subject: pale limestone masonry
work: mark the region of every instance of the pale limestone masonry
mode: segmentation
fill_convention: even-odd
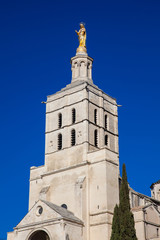
[[[134,216],[136,231],[138,240],[160,240],[160,203],[158,199],[149,197],[142,194],[136,192],[132,189],[130,187],[130,198],[132,210]]]
[[[76,57],[71,58],[72,72],[72,82],[74,82],[78,80],[87,81],[93,83],[92,78],[92,65],[93,59],[86,54],[85,53],[81,54],[80,53],[75,56]]]
[[[152,184],[150,188],[151,188],[151,194],[152,198],[154,198],[160,201],[160,180],[158,181],[157,182]]]
[[[111,228],[114,207],[119,201],[119,158],[118,135],[118,117],[116,100],[105,93],[94,84],[92,78],[92,67],[93,59],[86,54],[79,53],[71,59],[72,73],[72,82],[60,91],[47,97],[46,108],[45,158],[45,162],[44,166],[30,168],[30,176],[29,212],[15,228],[13,232],[8,233],[8,240],[95,240],[99,239],[104,240],[110,240]],[[130,188],[130,197],[136,224],[137,235],[139,240],[154,239],[158,240],[159,230],[160,225],[159,218],[160,216],[158,207],[160,202],[136,192]],[[147,212],[148,218],[144,217],[144,212]],[[153,196],[159,200],[158,195]]]

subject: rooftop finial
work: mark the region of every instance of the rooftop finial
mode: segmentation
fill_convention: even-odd
[[[78,47],[76,52],[79,53],[85,53],[87,52],[86,45],[86,30],[84,24],[85,26],[85,24],[81,22],[80,25],[80,30],[77,32],[77,30],[74,31],[77,33],[78,37],[79,43],[79,47]]]

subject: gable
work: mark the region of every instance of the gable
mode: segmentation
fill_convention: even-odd
[[[43,201],[39,200],[39,201],[35,203],[35,204],[26,215],[17,226],[19,228],[23,226],[29,225],[33,223],[35,223],[34,224],[43,222],[51,220],[55,221],[61,218],[61,215],[59,214],[44,203]]]
[[[160,224],[160,214],[158,210],[153,206],[155,205],[151,205],[145,208],[146,215],[145,213],[145,220],[149,222]]]

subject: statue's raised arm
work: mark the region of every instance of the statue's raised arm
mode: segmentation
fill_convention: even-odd
[[[79,47],[77,49],[77,54],[78,52],[82,52],[86,53],[87,52],[86,49],[86,30],[83,23],[80,23],[80,30],[79,31],[75,30],[76,34],[77,32],[79,43]]]

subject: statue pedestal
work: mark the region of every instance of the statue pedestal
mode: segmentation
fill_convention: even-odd
[[[80,45],[77,49],[76,53],[87,53],[87,51],[86,47],[81,46]]]
[[[80,80],[93,82],[92,79],[92,64],[93,60],[92,58],[88,56],[86,52],[77,52],[75,57],[71,58],[72,72],[72,82],[74,82]]]

